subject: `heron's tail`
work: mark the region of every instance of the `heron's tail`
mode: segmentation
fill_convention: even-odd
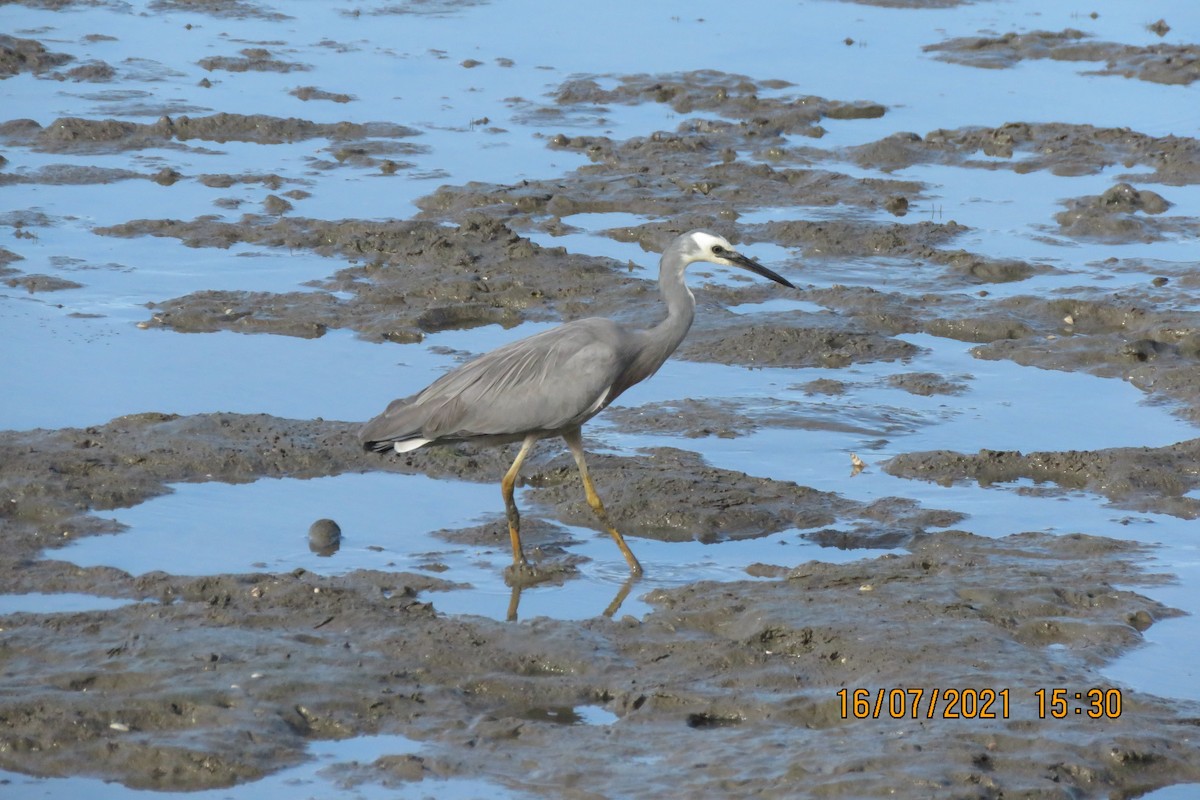
[[[392,402],[383,413],[363,425],[357,435],[366,451],[383,452],[394,449],[398,452],[403,452],[417,448],[431,441],[421,435],[420,415],[409,402],[409,397]]]
[[[368,452],[375,452],[379,453],[384,452],[393,448],[393,442],[385,440],[363,440],[360,433],[360,440],[362,441],[363,449]]]

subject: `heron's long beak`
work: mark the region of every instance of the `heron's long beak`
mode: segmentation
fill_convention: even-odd
[[[724,256],[733,264],[780,284],[792,288],[796,287],[786,279],[755,261],[737,252],[732,252]]]

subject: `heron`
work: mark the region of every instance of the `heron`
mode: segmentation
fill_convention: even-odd
[[[640,563],[610,520],[589,473],[583,449],[581,427],[631,387],[654,375],[680,344],[693,323],[696,299],[685,283],[685,269],[696,261],[744,269],[790,288],[796,288],[787,279],[736,251],[724,237],[696,230],[675,238],[660,257],[659,288],[667,309],[665,319],[648,329],[629,328],[607,318],[581,318],[500,347],[452,370],[415,395],[391,402],[384,412],[361,427],[359,437],[366,451],[406,453],[424,446],[468,442],[491,446],[522,442],[501,483],[513,556],[513,570],[519,574],[532,571],[520,540],[520,517],[512,494],[524,461],[537,440],[561,436],[575,459],[588,504],[621,551],[634,577],[643,574]]]

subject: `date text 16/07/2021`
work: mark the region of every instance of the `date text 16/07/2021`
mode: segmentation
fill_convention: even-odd
[[[1018,696],[1011,689],[973,688],[906,688],[852,689],[844,688],[837,691],[842,719],[1010,719],[1010,699]],[[1075,716],[1097,719],[1116,719],[1123,713],[1121,689],[1095,687],[1084,690],[1073,690],[1065,688],[1043,688],[1024,693],[1036,702],[1038,718],[1060,719]]]

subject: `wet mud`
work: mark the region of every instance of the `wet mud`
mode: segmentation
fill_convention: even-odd
[[[245,48],[236,56],[215,56],[202,59],[197,64],[209,71],[222,70],[232,72],[260,71],[277,72],[307,71],[312,68],[302,63],[287,61],[276,57],[267,48]]]
[[[1045,170],[1061,176],[1091,175],[1115,166],[1131,169],[1138,166],[1154,170],[1131,178],[1141,183],[1160,183],[1168,185],[1194,184],[1200,180],[1200,141],[1188,136],[1154,136],[1126,128],[1105,128],[1088,125],[1057,123],[1010,122],[997,127],[972,127],[932,130],[923,135],[912,132],[898,132],[872,143],[844,148],[843,153],[855,163],[889,172],[923,163],[986,169],[1009,169],[1021,174]],[[810,155],[810,147],[794,151],[797,158]]]
[[[1200,78],[1200,46],[1158,44],[1147,46],[1135,46],[1094,40],[1082,31],[1069,28],[1058,32],[1038,31],[1023,34],[1007,33],[998,37],[965,37],[952,39],[924,48],[940,59],[970,66],[995,69],[1012,67],[1025,59],[1050,59],[1062,61],[1101,62],[1104,67],[1086,70],[1086,74],[1113,75],[1166,84],[1189,84]]]
[[[7,279],[3,282],[10,286],[23,288],[30,293],[57,291],[67,289],[81,288],[82,284],[55,276],[36,274],[31,274]]]
[[[1063,685],[1118,691],[1094,673],[1097,665],[1138,641],[1140,631],[1173,612],[1122,586],[1150,580],[1129,563],[1137,548],[1093,537],[1022,534],[995,541],[947,531],[921,539],[906,556],[841,565],[805,563],[772,580],[698,584],[653,594],[654,611],[642,620],[600,617],[579,624],[545,619],[521,625],[437,614],[437,577],[362,571],[331,579],[303,572],[190,579],[153,573],[134,581],[129,592],[141,601],[112,611],[54,615],[18,614],[4,619],[6,683],[17,692],[5,701],[0,765],[38,775],[76,774],[85,758],[88,773],[146,788],[199,789],[253,779],[302,759],[309,739],[398,732],[423,744],[420,753],[340,766],[347,785],[405,786],[421,781],[484,774],[499,784],[530,788],[527,762],[537,761],[540,786],[579,786],[603,796],[640,796],[683,789],[700,796],[788,793],[801,780],[848,794],[875,794],[877,774],[887,774],[893,791],[911,795],[932,783],[951,793],[981,796],[999,792],[1045,797],[1116,792],[1133,795],[1160,784],[1165,773],[1186,781],[1200,776],[1192,722],[1175,704],[1121,690],[1122,717],[1103,721],[1069,716],[1046,731],[1036,691]],[[1002,691],[983,720],[961,719],[962,710],[925,696],[917,719],[878,720],[865,710],[843,712],[840,689],[877,691],[908,686],[917,663],[923,684]],[[614,724],[563,726],[556,713],[600,705],[618,718]],[[647,775],[605,768],[613,759],[652,753],[664,763]],[[703,754],[718,745],[722,759]]]
[[[185,147],[183,143],[193,140],[221,143],[230,141],[275,144],[318,138],[340,141],[364,138],[393,138],[414,136],[419,132],[404,125],[388,123],[318,123],[298,118],[283,118],[259,114],[252,115],[220,113],[201,117],[163,115],[154,124],[112,119],[98,120],[73,117],[63,117],[52,121],[44,127],[36,121],[25,119],[7,121],[0,125],[0,139],[10,146],[23,146],[50,153],[68,154],[118,152],[148,148]]]
[[[73,57],[67,54],[49,51],[42,43],[32,39],[19,38],[3,33],[0,37],[0,76],[9,76],[24,72],[40,73],[71,61]]]
[[[971,351],[978,358],[1010,360],[1023,365],[1123,378],[1152,395],[1172,400],[1178,413],[1190,419],[1200,418],[1200,356],[1197,339],[1200,334],[1200,314],[1177,307],[1179,284],[1168,281],[1115,293],[1084,287],[1058,297],[1019,295],[996,300],[986,295],[883,292],[867,287],[835,287],[809,291],[808,298],[849,315],[865,328],[884,334],[920,332],[979,345]]]
[[[1055,216],[1063,233],[1074,238],[1091,238],[1124,242],[1162,240],[1170,235],[1190,232],[1197,229],[1197,219],[1161,217],[1171,204],[1158,193],[1148,190],[1139,190],[1127,183],[1116,185],[1099,196],[1085,197],[1067,201],[1067,210]]]
[[[496,483],[512,449],[447,448],[378,457],[360,451],[354,422],[238,414],[138,413],[88,428],[0,432],[0,581],[9,593],[77,592],[132,601],[108,611],[0,616],[0,768],[36,776],[90,775],[138,788],[196,790],[249,782],[304,760],[310,742],[392,732],[420,742],[420,753],[336,766],[341,786],[405,787],[446,778],[484,776],[498,785],[545,796],[788,796],[800,786],[834,796],[1129,796],[1200,778],[1199,706],[1111,685],[1099,670],[1142,642],[1146,629],[1180,613],[1139,593],[1172,578],[1145,572],[1147,548],[1082,532],[1053,536],[1019,531],[991,540],[953,529],[965,515],[894,496],[869,501],[712,465],[686,447],[689,440],[788,428],[849,431],[880,439],[925,423],[915,412],[839,404],[860,365],[895,363],[888,385],[918,397],[951,397],[969,389],[971,376],[916,371],[905,364],[924,350],[901,336],[917,332],[973,344],[976,357],[1127,380],[1192,420],[1200,420],[1200,329],[1194,268],[1164,264],[1162,281],[1109,293],[1085,284],[1046,295],[1020,291],[1021,282],[1064,267],[967,251],[968,226],[912,214],[931,192],[920,180],[848,175],[843,161],[888,172],[923,164],[1090,176],[1117,164],[1153,169],[1095,196],[1077,197],[1045,225],[1065,240],[1155,241],[1195,231],[1196,218],[1168,216],[1172,187],[1200,182],[1200,140],[1078,125],[1027,122],[890,136],[833,153],[795,142],[824,136],[823,122],[887,119],[888,108],[869,99],[833,100],[796,93],[786,82],[706,70],[681,74],[571,77],[544,99],[508,101],[526,119],[542,119],[546,147],[588,158],[576,170],[508,185],[468,181],[428,191],[413,219],[322,219],[303,215],[312,175],[121,170],[86,163],[88,157],[229,143],[328,142],[307,166],[395,173],[420,146],[408,121],[322,123],[260,114],[164,115],[155,122],[67,117],[0,121],[3,143],[76,161],[18,173],[0,159],[0,183],[94,184],[137,178],[222,190],[250,183],[273,193],[242,217],[137,218],[91,231],[109,241],[153,235],[212,250],[241,245],[311,253],[329,260],[329,274],[291,292],[207,290],[152,300],[141,326],[197,335],[219,331],[315,338],[340,328],[371,341],[411,345],[438,331],[602,315],[644,325],[660,313],[652,255],[677,233],[704,226],[747,246],[776,245],[790,254],[778,267],[820,311],[735,313],[780,295],[777,286],[693,283],[700,309],[678,358],[752,367],[819,367],[848,373],[805,383],[813,404],[687,400],[607,411],[617,431],[676,436],[680,446],[588,457],[616,526],[633,538],[714,543],[790,531],[827,547],[896,549],[894,554],[842,564],[746,564],[746,580],[689,583],[649,593],[652,612],[639,621],[619,608],[635,581],[584,622],[541,618],[513,623],[439,612],[439,593],[456,588],[455,575],[433,560],[418,572],[137,574],[61,561],[59,549],[80,538],[121,532],[111,514],[168,492],[171,482],[309,478],[379,470]],[[948,483],[1035,481],[1037,491],[1100,493],[1124,508],[1195,518],[1199,439],[1164,447],[1062,452],[902,453],[881,466],[894,476]],[[545,442],[526,461],[522,502],[530,544],[563,581],[575,579],[570,526],[597,527],[568,454]],[[937,56],[988,67],[1043,57],[1112,62],[1107,71],[1174,84],[1195,79],[1171,50],[1088,43],[1069,32],[941,44]],[[603,232],[647,251],[638,265],[535,242],[574,232],[571,216],[598,211],[637,215],[646,221]],[[607,107],[658,103],[684,118],[675,129],[618,140],[594,123]],[[23,217],[4,218],[15,239],[0,251],[0,280],[27,293],[66,292],[82,284],[21,269]],[[241,72],[305,72],[305,64],[256,46],[198,65],[227,79]],[[1123,713],[1048,719],[1037,692],[1098,690]],[[45,72],[70,62],[35,41],[0,37],[0,73]],[[492,522],[438,533],[446,541],[508,547],[500,513]],[[249,3],[210,2],[202,10],[218,17],[282,18]],[[873,285],[843,285],[826,276],[869,260],[878,272]],[[320,520],[297,538],[336,547],[337,520]],[[597,705],[617,717],[611,724],[582,724],[577,709]],[[304,86],[295,97],[344,103],[354,97]],[[909,704],[897,718],[871,711],[875,696]],[[745,209],[784,208],[771,219],[745,220]],[[879,5],[944,8],[954,1],[897,2]],[[652,771],[613,769],[613,764],[652,760]],[[964,702],[991,690],[988,714]],[[854,689],[867,689],[867,711],[853,704]]]
[[[918,452],[901,454],[883,465],[888,472],[899,476],[944,482],[968,479],[984,484],[1029,480],[1041,487],[1040,492],[1051,484],[1062,492],[1084,489],[1104,495],[1120,507],[1144,511],[1154,511],[1192,519],[1200,515],[1200,500],[1186,496],[1200,486],[1200,478],[1193,467],[1200,452],[1200,440],[1195,439],[1160,448],[1117,448],[1094,451],[1044,452],[984,451],[974,454],[946,452]]]

